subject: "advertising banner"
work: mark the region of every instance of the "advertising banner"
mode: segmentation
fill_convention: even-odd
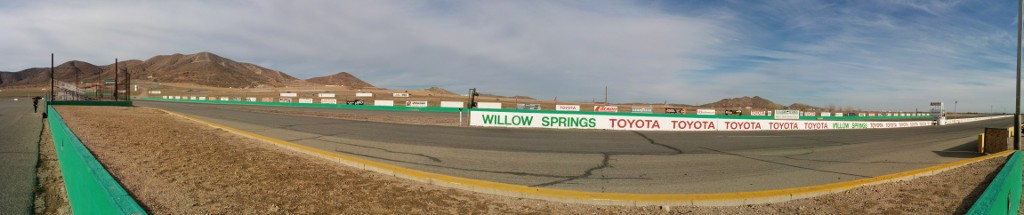
[[[373,97],[373,93],[356,93],[355,96],[358,97]]]
[[[149,91],[149,95],[150,94],[158,95],[162,93],[161,91],[157,90],[152,90],[154,91]]]
[[[393,93],[393,97],[397,97],[406,98],[410,96],[410,94],[408,93]]]
[[[686,109],[684,108],[665,108],[665,113],[668,114],[686,114]]]
[[[753,116],[767,116],[767,111],[763,110],[750,110],[750,115]]]
[[[653,113],[653,109],[651,106],[647,106],[645,107],[631,107],[631,112],[634,113]]]
[[[299,103],[304,103],[309,104],[313,103],[313,99],[311,98],[300,98],[298,99]]]
[[[334,98],[337,96],[333,93],[319,93],[318,92],[317,97],[322,98]]]
[[[868,116],[870,117],[874,117],[878,114],[874,113],[868,113]]]
[[[495,102],[477,102],[477,108],[486,109],[502,109],[502,107],[501,103]]]
[[[556,105],[556,108],[554,108],[558,111],[580,111],[580,109],[581,109],[579,105]]]
[[[697,115],[715,115],[715,110],[713,109],[697,109]]]
[[[800,115],[800,111],[798,110],[775,110],[774,113],[774,119],[779,120],[795,120],[799,119]]]
[[[198,97],[198,100],[207,100],[207,97]]]
[[[541,108],[540,104],[517,104],[516,107],[520,110],[541,110]]]
[[[405,106],[408,107],[427,107],[428,105],[428,101],[406,101]]]
[[[174,96],[174,99],[180,100],[183,98],[180,96]]]
[[[320,101],[321,104],[337,104],[337,99],[331,98],[322,98]]]
[[[843,117],[843,113],[834,113],[833,116],[838,117]]]
[[[440,103],[440,107],[457,108],[461,108],[465,107],[463,102],[459,101],[441,101]]]
[[[470,124],[474,126],[503,127],[553,128],[558,129],[594,129],[617,130],[670,131],[727,131],[758,130],[824,130],[847,129],[892,128],[927,126],[931,125],[931,121],[889,122],[841,121],[809,121],[787,120],[742,120],[707,118],[697,118],[654,116],[628,116],[538,113],[499,112],[495,111],[478,110],[471,113]]]
[[[392,100],[374,100],[373,103],[374,106],[394,106],[394,101]]]
[[[273,98],[265,98],[267,97],[263,98],[262,97],[261,102],[273,102]]]
[[[594,112],[618,112],[618,107],[616,106],[594,106]]]
[[[293,101],[292,98],[280,98],[279,97],[278,102],[288,103],[291,103]]]
[[[816,112],[803,112],[802,115],[805,116],[816,116]]]
[[[220,97],[220,101],[230,101],[230,98],[228,97]]]
[[[297,93],[280,93],[280,97],[297,97]]]
[[[257,98],[255,97],[248,97],[247,96],[246,101],[251,102],[256,102],[257,100]]]

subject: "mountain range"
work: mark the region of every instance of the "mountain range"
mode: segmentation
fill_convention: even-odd
[[[158,55],[144,61],[140,60],[127,60],[107,65],[98,66],[87,62],[77,61],[69,61],[54,67],[55,79],[67,82],[95,83],[105,79],[113,79],[115,75],[115,67],[119,70],[130,72],[135,80],[149,80],[157,82],[167,82],[192,83],[209,86],[226,88],[279,87],[300,80],[283,72],[262,67],[251,63],[239,62],[208,52],[200,52],[193,54],[186,54]],[[15,72],[0,72],[0,87],[24,85],[38,85],[49,84],[49,68],[30,68]],[[315,83],[351,86],[355,88],[374,87],[367,83],[346,72],[342,72],[334,75],[313,78],[306,80]]]

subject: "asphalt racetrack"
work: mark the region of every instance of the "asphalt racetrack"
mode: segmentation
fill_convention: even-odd
[[[521,129],[432,126],[370,122],[251,112],[232,110],[240,106],[146,101],[136,101],[135,105],[159,108],[191,116],[211,122],[275,138],[343,154],[414,169],[468,178],[531,186],[583,191],[629,193],[717,193],[781,189],[846,181],[917,169],[979,156],[976,150],[977,135],[986,127],[1003,128],[1012,126],[1012,117],[954,125],[888,129],[819,131],[644,132],[620,131]],[[356,114],[394,114],[413,117],[421,115],[458,117],[457,113],[394,112],[362,110],[300,108],[304,111],[342,112]],[[243,106],[250,109],[298,109],[285,107]]]

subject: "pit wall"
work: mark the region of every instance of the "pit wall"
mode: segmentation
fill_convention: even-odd
[[[65,185],[69,202],[73,213],[78,214],[147,214],[140,206],[109,173],[81,142],[79,138],[67,127],[61,116],[53,107],[48,105],[48,120]]]
[[[928,126],[932,125],[933,121],[873,121],[797,120],[746,119],[734,118],[691,117],[694,115],[640,114],[583,113],[533,112],[498,110],[488,110],[474,109],[470,115],[470,126],[496,127],[532,128],[579,129],[629,130],[652,131],[734,131],[777,130],[823,130],[856,129],[897,128]],[[1009,116],[994,116],[959,120],[953,123],[962,123]]]
[[[986,189],[971,207],[967,214],[1017,214],[1020,205],[1022,190],[1022,156],[1020,151],[1015,151],[1000,171],[991,182]]]

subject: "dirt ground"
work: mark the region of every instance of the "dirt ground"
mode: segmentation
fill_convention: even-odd
[[[41,138],[39,149],[40,159],[37,169],[37,178],[38,182],[35,191],[35,195],[34,210],[36,214],[71,214],[70,206],[68,202],[62,174],[59,168],[59,162],[55,152],[55,148],[48,123],[44,123],[44,127],[43,138]]]
[[[356,169],[322,159],[295,152],[166,114],[151,108],[95,107],[62,106],[57,108],[73,130],[104,165],[147,210],[154,214],[478,214],[950,214],[963,213],[987,185],[994,173],[1005,161],[1005,157],[996,158],[915,180],[863,187],[840,193],[782,203],[723,207],[631,207],[570,204],[481,194],[424,184]]]

